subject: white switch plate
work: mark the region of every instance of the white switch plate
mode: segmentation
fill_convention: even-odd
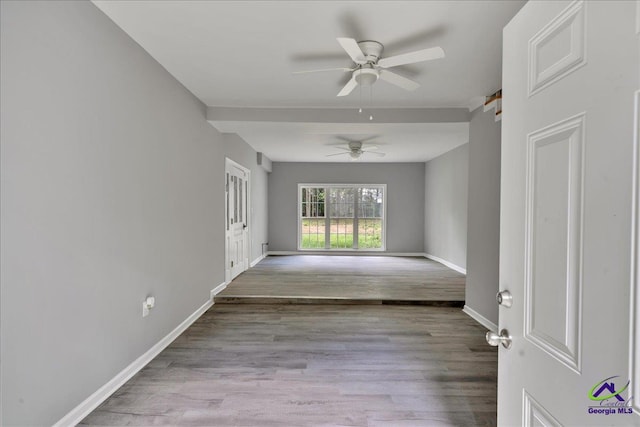
[[[149,309],[147,304],[146,301],[143,301],[142,306],[142,317],[145,317],[149,315]]]

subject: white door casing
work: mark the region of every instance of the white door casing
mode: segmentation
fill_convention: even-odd
[[[636,21],[636,2],[592,1],[529,1],[504,29],[500,265],[500,288],[512,292],[513,306],[499,308],[499,327],[508,330],[512,338],[511,349],[499,348],[498,424],[506,426],[561,425],[640,425],[638,414],[589,413],[589,407],[604,408],[620,399],[592,400],[595,386],[607,385],[619,392],[629,380],[632,200],[634,133],[634,97],[640,83],[640,65]],[[618,396],[629,400],[629,389]]]
[[[228,283],[241,273],[249,268],[249,234],[250,230],[248,212],[250,212],[248,204],[250,199],[250,171],[239,164],[227,158],[225,162],[225,281]]]

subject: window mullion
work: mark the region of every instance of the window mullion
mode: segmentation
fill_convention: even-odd
[[[353,242],[352,249],[359,249],[358,241],[359,221],[358,209],[359,205],[359,196],[360,188],[354,188],[354,203],[353,210],[354,208],[353,223]]]
[[[325,213],[324,211],[325,217],[325,249],[331,249],[330,237],[331,214],[330,216],[331,208],[331,204],[330,199],[329,188],[324,188],[325,200]]]

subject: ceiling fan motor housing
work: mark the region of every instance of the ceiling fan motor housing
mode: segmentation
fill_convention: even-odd
[[[383,45],[376,41],[365,40],[358,42],[358,45],[364,54],[365,58],[368,62],[376,63],[381,56],[383,51]]]
[[[348,145],[350,150],[350,156],[354,159],[358,158],[363,152],[362,149],[362,142],[358,141],[350,141]]]

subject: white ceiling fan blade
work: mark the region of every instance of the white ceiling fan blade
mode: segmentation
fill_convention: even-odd
[[[298,74],[313,73],[317,72],[334,71],[352,72],[355,69],[347,68],[330,68],[328,69],[318,69],[314,70],[296,71],[292,72],[292,74]]]
[[[353,77],[343,88],[337,95],[338,97],[345,96],[352,92],[353,90],[357,85],[357,81]]]
[[[439,47],[430,48],[390,57],[380,59],[377,64],[380,68],[388,68],[402,65],[409,64],[441,58],[445,56],[443,49]]]
[[[352,142],[356,142],[366,143],[366,142],[376,138],[380,136],[379,135],[375,135],[369,136],[365,138],[357,138],[357,141],[354,139],[350,139],[347,137],[339,135],[336,135],[336,139],[338,139],[344,142],[348,143]],[[337,143],[340,144],[342,143]]]
[[[337,153],[326,155],[326,157],[329,157],[341,155],[349,154],[349,152],[340,152],[342,153]]]
[[[383,157],[387,154],[385,153],[375,151],[371,151],[363,150],[363,152],[367,153],[374,154],[380,157]]]
[[[389,71],[385,70],[380,70],[379,75],[380,78],[390,83],[402,88],[406,90],[412,91],[420,87],[420,84],[414,81]]]
[[[367,61],[364,54],[355,39],[349,38],[337,38],[337,40],[343,48],[355,63],[360,64],[365,64]]]
[[[350,152],[351,150],[352,149],[345,147],[339,146],[335,146],[336,149],[345,150],[343,151]]]
[[[368,151],[377,150],[379,147],[375,145],[366,145],[365,149],[362,150],[364,151]]]

